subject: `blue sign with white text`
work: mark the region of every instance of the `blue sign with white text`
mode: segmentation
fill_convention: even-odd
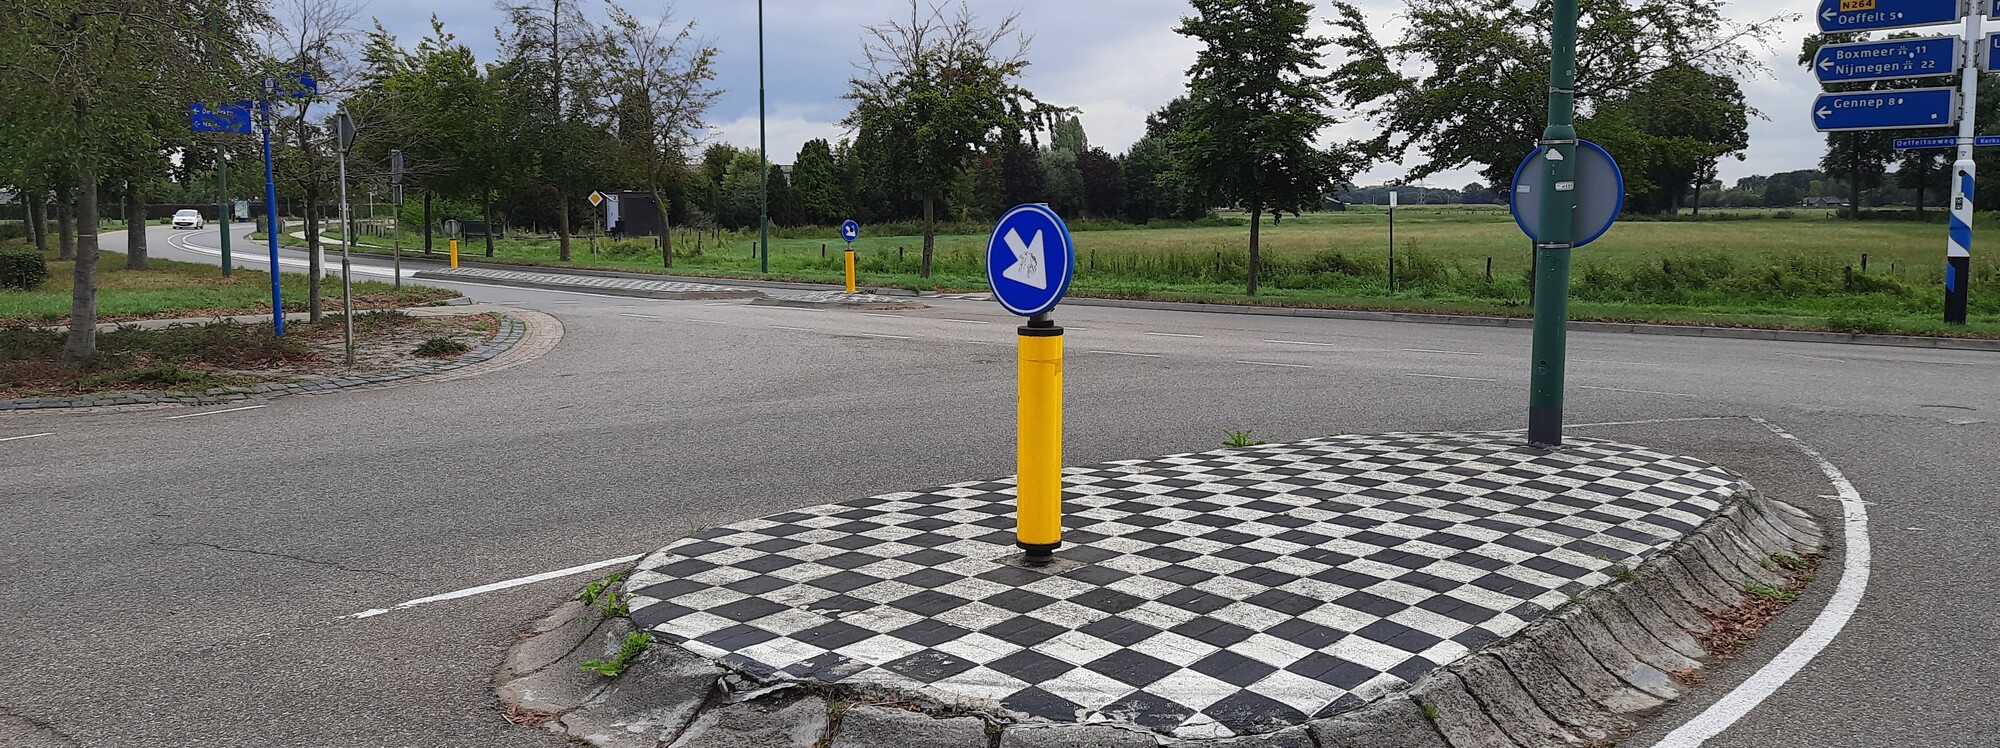
[[[1992,73],[2000,70],[2000,34],[1991,34],[1986,37],[1983,47],[1977,56],[1977,62],[1982,72]],[[1994,0],[1996,6],[2000,6],[2000,0]]]
[[[194,132],[213,132],[250,133],[252,120],[249,102],[238,102],[213,108],[197,103],[189,105],[191,128]]]
[[[858,239],[860,228],[859,224],[853,220],[846,220],[840,227],[841,238],[850,245]]]
[[[1963,0],[1820,0],[1817,13],[1821,31],[1826,33],[1847,32],[1914,27],[1960,22],[1967,13],[1967,3]]]
[[[1926,38],[1830,45],[1822,46],[1815,56],[1812,69],[1821,83],[1857,82],[1920,77],[1949,76],[1958,74],[1961,57],[1961,39],[1954,37]]]
[[[1023,317],[1034,317],[1050,311],[1066,293],[1074,266],[1074,244],[1064,221],[1046,205],[1028,204],[1013,208],[1000,218],[989,241],[987,264],[990,285],[997,301],[1010,312]]]
[[[1950,136],[1911,138],[1898,139],[1893,143],[1896,150],[1911,150],[1953,148],[1957,147],[1959,138]],[[1973,143],[1974,147],[1995,147],[2000,146],[2000,136],[1976,136]]]
[[[1934,128],[1955,125],[1958,121],[1957,90],[1952,88],[1918,89],[1821,94],[1813,105],[1813,122],[1819,132],[1843,131]]]

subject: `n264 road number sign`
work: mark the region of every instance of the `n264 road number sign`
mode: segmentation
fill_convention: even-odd
[[[1821,31],[1827,33],[1903,28],[1955,23],[1963,20],[1970,10],[1968,0],[1820,0],[1816,13]],[[1979,0],[1982,12],[1990,10],[1991,0]]]

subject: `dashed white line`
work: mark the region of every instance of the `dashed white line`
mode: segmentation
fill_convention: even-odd
[[[967,324],[978,324],[983,325],[992,324],[992,321],[975,320],[951,318],[943,318],[942,321]]]
[[[1654,748],[1697,748],[1732,726],[1788,682],[1831,644],[1852,618],[1864,596],[1871,571],[1872,557],[1866,503],[1845,475],[1815,449],[1769,421],[1754,416],[1750,418],[1790,444],[1818,466],[1837,492],[1832,498],[1841,503],[1845,528],[1845,556],[1842,575],[1828,602],[1804,633],[1754,674],[1693,719],[1670,732]]]
[[[1150,358],[1160,358],[1161,354],[1151,354],[1130,352],[1103,350],[1092,350],[1087,353],[1120,356]]]
[[[53,431],[52,432],[40,433],[9,437],[0,438],[0,442],[29,439],[54,435]]]
[[[259,409],[269,407],[265,405],[254,405],[227,409],[186,414],[166,417],[166,420],[174,420],[198,417]]]
[[[1718,416],[1714,417],[1696,417],[1657,419],[1569,424],[1567,428],[1603,427],[1637,425],[1651,425],[1677,423],[1728,420],[1735,418],[1735,416]],[[1523,429],[1513,429],[1518,431]]]
[[[1290,345],[1297,345],[1321,347],[1339,347],[1341,344],[1319,342],[1284,340],[1272,340],[1269,339],[1261,341],[1266,343]]]
[[[1496,383],[1500,380],[1488,378],[1479,378],[1428,374],[1412,373],[1407,376],[1415,377],[1447,380],[1466,381],[1470,381],[1492,383]]]
[[[687,318],[682,321],[688,322],[718,325],[728,324],[721,321],[701,319]]]
[[[736,302],[709,302],[702,305],[711,307],[718,306],[725,306],[734,305]]]
[[[1144,335],[1162,337],[1185,338],[1193,338],[1197,339],[1206,337],[1202,335],[1158,332],[1148,332]],[[1073,329],[1082,329],[1080,328],[1070,328]]]
[[[620,313],[620,316],[645,319],[660,319],[660,317],[655,315],[640,314],[634,313]]]
[[[812,329],[799,327],[776,325],[770,325],[771,328],[783,330],[803,332],[814,332]]]
[[[1482,353],[1432,349],[1423,349],[1405,348],[1400,350],[1404,352],[1467,356],[1484,356],[1487,354]]]
[[[1683,393],[1644,390],[1597,386],[1579,386],[1580,389],[1584,389],[1639,394],[1644,394],[1690,398],[1698,398],[1698,395]]]
[[[1846,362],[1846,359],[1822,357],[1811,356],[1800,354],[1778,352],[1772,354],[1773,356],[1798,358],[1826,362]]]
[[[587,572],[638,560],[643,555],[631,555],[518,578],[407,601],[385,608],[379,608],[348,615],[343,618],[364,619],[425,604],[464,598],[486,593]]]
[[[890,339],[907,340],[912,339],[908,336],[893,335],[869,333],[854,333],[854,335],[861,337],[885,339]]]
[[[1660,364],[1651,363],[1622,361],[1602,360],[1580,359],[1573,359],[1572,361],[1578,363],[1591,363],[1634,366],[1649,367],[1658,367]]]
[[[882,313],[863,313],[863,316],[886,318],[905,318],[906,315]]]
[[[1243,360],[1245,361],[1237,361],[1234,363],[1246,365],[1308,369],[1314,368],[1308,365],[1272,362],[1252,361]]]

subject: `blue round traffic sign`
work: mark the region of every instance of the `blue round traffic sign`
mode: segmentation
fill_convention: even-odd
[[[853,220],[845,220],[840,228],[841,238],[848,243],[851,244],[858,239],[860,228],[859,224]]]
[[[987,264],[990,285],[996,298],[1005,309],[1019,316],[1032,317],[1048,312],[1062,299],[1070,282],[1074,265],[1074,243],[1063,219],[1045,205],[1028,204],[1015,207],[999,218],[989,242]]]
[[[1608,152],[1591,141],[1577,141],[1575,182],[1566,186],[1559,183],[1557,189],[1574,192],[1577,205],[1573,213],[1572,247],[1581,247],[1595,241],[1608,231],[1622,210],[1626,188],[1622,172]],[[1532,240],[1539,242],[1542,204],[1546,198],[1541,181],[1542,170],[1548,167],[1548,154],[1557,152],[1543,145],[1530,154],[1517,169],[1509,202],[1511,212],[1521,230]]]

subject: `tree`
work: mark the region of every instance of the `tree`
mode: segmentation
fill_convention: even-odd
[[[1176,172],[1211,202],[1243,204],[1251,214],[1247,294],[1258,294],[1260,222],[1265,210],[1294,212],[1316,207],[1358,169],[1359,157],[1347,150],[1322,151],[1315,144],[1321,132],[1336,121],[1328,112],[1332,101],[1326,90],[1331,81],[1318,57],[1331,40],[1310,35],[1312,5],[1304,0],[1192,0],[1195,15],[1183,18],[1177,32],[1196,39],[1203,45],[1190,72],[1190,106],[1186,121],[1172,138]]]
[[[1076,154],[1067,150],[1055,149],[1044,149],[1038,155],[1039,166],[1044,178],[1044,196],[1042,200],[1061,215],[1078,215],[1085,209],[1085,196],[1083,179]]]
[[[1050,149],[1075,155],[1089,149],[1089,142],[1080,119],[1075,116],[1058,116],[1050,129]]]
[[[1749,109],[1736,80],[1681,64],[1660,70],[1627,93],[1601,100],[1597,111],[1578,122],[1579,133],[1617,154],[1628,179],[1628,209],[1646,213],[1675,213],[1684,202],[1691,187],[1711,181],[1717,173],[1719,159],[1733,155],[1740,159],[1747,146]]]
[[[1081,182],[1085,209],[1093,217],[1103,219],[1116,218],[1124,203],[1124,184],[1118,161],[1100,148],[1091,148],[1076,155],[1076,164]]]
[[[1545,129],[1549,51],[1547,20],[1546,0],[1494,0],[1474,4],[1453,0],[1409,0],[1404,13],[1408,29],[1395,44],[1383,46],[1352,2],[1333,2],[1340,44],[1349,60],[1335,71],[1333,86],[1343,100],[1375,121],[1381,133],[1370,145],[1380,156],[1398,158],[1415,149],[1424,157],[1408,176],[1413,180],[1471,164],[1489,185],[1510,184],[1515,169]],[[1750,23],[1736,23],[1723,14],[1721,4],[1660,0],[1589,0],[1580,8],[1576,94],[1580,112],[1594,112],[1602,101],[1628,95],[1658,73],[1678,65],[1695,64],[1707,72],[1731,78],[1763,70],[1761,43],[1776,36],[1798,14],[1782,13]]]
[[[795,160],[791,183],[800,207],[804,222],[814,225],[830,225],[842,220],[851,212],[847,193],[841,182],[832,148],[825,139],[812,139],[803,145]]]
[[[613,3],[607,5],[610,16],[607,62],[612,74],[609,88],[617,100],[612,109],[617,115],[626,161],[640,165],[661,217],[663,263],[672,267],[671,202],[668,194],[686,181],[688,154],[707,130],[706,112],[721,90],[710,87],[716,75],[713,63],[718,50],[694,38],[695,22],[675,25],[669,9],[648,25]]]
[[[1044,104],[1018,82],[1027,67],[1026,38],[1016,33],[1017,16],[1010,15],[992,27],[983,26],[963,0],[951,16],[941,3],[924,9],[919,0],[910,0],[908,22],[893,21],[865,28],[864,62],[845,96],[855,107],[842,123],[857,132],[857,143],[895,144],[882,150],[886,186],[921,202],[924,230],[921,275],[930,278],[935,244],[937,206],[983,144],[1018,140],[1021,133],[1041,128],[1063,110]],[[1012,41],[1012,52],[1000,49]]]

